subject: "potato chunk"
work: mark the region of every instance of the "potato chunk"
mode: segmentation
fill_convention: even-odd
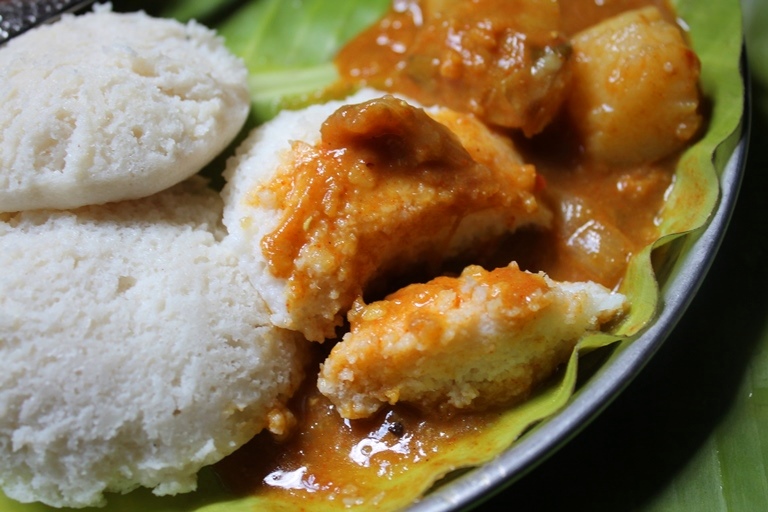
[[[629,166],[657,161],[683,148],[696,134],[703,120],[698,111],[700,99],[697,84],[701,67],[698,58],[685,42],[679,28],[665,21],[657,8],[650,7],[624,13],[577,34],[573,39],[572,88],[567,105],[568,113],[588,157],[610,165]]]
[[[477,266],[469,266],[458,278],[440,277],[427,283],[408,286],[380,301],[365,305],[359,302],[349,315],[350,331],[334,348],[322,366],[318,382],[319,390],[333,402],[343,417],[352,419],[370,416],[386,403],[407,402],[425,410],[475,410],[513,403],[524,399],[537,384],[551,376],[557,366],[566,361],[579,338],[586,332],[597,329],[623,309],[624,297],[594,283],[557,283],[542,274],[523,272],[514,264],[489,272]]]

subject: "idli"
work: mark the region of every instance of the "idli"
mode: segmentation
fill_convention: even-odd
[[[266,309],[238,261],[222,243],[221,198],[196,176],[177,186],[144,199],[84,207],[73,211],[41,210],[0,215],[0,388],[0,486],[8,496],[21,502],[40,501],[53,506],[80,507],[104,504],[104,491],[126,492],[142,485],[161,495],[195,490],[198,469],[222,459],[266,427],[280,435],[292,418],[284,405],[302,380],[305,342],[299,335],[266,324]]]
[[[43,208],[64,209],[152,195],[196,173],[227,146],[243,126],[250,106],[246,67],[226,49],[222,40],[211,30],[195,22],[182,24],[174,20],[153,18],[141,12],[118,14],[103,6],[81,16],[66,15],[57,23],[38,27],[14,39],[0,49],[0,105],[0,211],[9,212]]]

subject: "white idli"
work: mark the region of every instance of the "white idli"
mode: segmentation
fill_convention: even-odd
[[[235,259],[221,241],[221,199],[197,177],[145,199],[82,208],[74,211],[36,211],[0,215],[0,413],[0,487],[8,496],[21,502],[40,501],[55,506],[79,507],[103,504],[105,491],[126,492],[139,486],[151,487],[159,495],[195,490],[197,470],[228,455],[258,432],[288,415],[283,405],[302,379],[304,342],[298,335],[265,324],[265,308]]]
[[[250,104],[245,65],[228,51],[214,32],[193,21],[185,25],[174,20],[153,18],[141,12],[122,14],[103,6],[82,16],[66,15],[57,23],[38,27],[14,39],[0,49],[0,106],[0,211],[8,212],[42,208],[63,209],[147,196],[175,184],[197,172],[228,145],[243,126]]]

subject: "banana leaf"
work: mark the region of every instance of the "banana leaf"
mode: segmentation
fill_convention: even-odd
[[[701,89],[711,105],[708,128],[702,139],[682,156],[676,172],[675,186],[661,215],[661,239],[633,257],[622,287],[633,304],[631,315],[611,334],[585,337],[574,352],[561,378],[520,406],[506,411],[482,429],[462,437],[446,449],[411,467],[407,472],[386,477],[375,476],[359,484],[374,493],[378,510],[401,509],[414,502],[444,476],[459,469],[482,464],[505,450],[531,426],[566,407],[577,385],[579,359],[583,354],[610,344],[627,345],[652,320],[664,301],[651,263],[654,251],[703,226],[717,203],[719,195],[718,177],[738,140],[737,131],[743,109],[743,86],[739,71],[742,34],[738,0],[678,0],[673,3],[690,29],[691,42],[702,61]],[[255,123],[267,119],[280,109],[311,101],[336,78],[330,59],[341,44],[377,17],[389,2],[382,0],[306,0],[299,2],[272,0],[254,0],[245,4],[217,26],[231,49],[243,58],[250,71]],[[144,489],[111,498],[105,512],[145,510],[149,512],[237,512],[294,510],[297,502],[280,494],[240,497],[227,493],[209,468],[200,472],[198,492],[160,499]],[[0,509],[9,512],[37,512],[54,510],[39,504],[19,504],[0,496]],[[347,508],[343,501],[317,501],[307,494],[307,507],[316,510],[338,510]],[[659,272],[662,276],[675,271],[673,260],[669,269]],[[686,251],[686,244],[676,244],[676,251]],[[182,2],[174,2],[179,12],[184,12]],[[372,505],[368,500],[361,508]]]

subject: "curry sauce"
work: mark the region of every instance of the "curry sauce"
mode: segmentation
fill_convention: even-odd
[[[297,144],[285,178],[270,185],[293,205],[280,227],[262,242],[275,274],[292,280],[290,301],[312,292],[309,284],[318,278],[294,266],[308,245],[322,247],[338,237],[351,245],[314,253],[311,268],[333,267],[333,275],[350,275],[351,287],[338,290],[336,305],[323,313],[328,323],[323,336],[332,336],[343,319],[335,311],[347,311],[381,270],[398,266],[398,249],[425,263],[421,270],[431,274],[445,270],[431,264],[449,254],[457,211],[516,208],[509,222],[519,222],[521,213],[537,220],[526,227],[493,236],[493,248],[480,243],[469,259],[490,268],[516,261],[527,270],[542,271],[557,280],[594,281],[613,289],[620,287],[630,256],[657,238],[657,218],[673,180],[677,153],[694,138],[696,130],[661,158],[630,165],[613,165],[586,153],[567,111],[573,35],[615,14],[649,5],[657,7],[665,21],[675,20],[671,9],[658,0],[575,1],[559,3],[550,0],[466,2],[399,0],[385,17],[342,50],[336,62],[344,79],[358,85],[369,85],[408,96],[427,105],[449,106],[452,114],[428,115],[391,98],[341,110],[325,123],[319,145]],[[449,415],[415,409],[407,404],[387,405],[369,419],[343,420],[310,379],[293,404],[299,422],[294,437],[280,442],[263,433],[215,468],[236,493],[277,493],[294,497],[297,507],[311,507],[313,500],[337,500],[345,505],[375,505],[391,476],[406,473],[421,461],[449,451],[455,438],[472,438],[499,415],[499,410]],[[406,231],[391,234],[392,249],[382,247],[374,233],[388,230],[387,223],[404,211],[416,212],[401,201],[403,190],[434,208],[427,217],[419,213],[405,220]],[[440,233],[445,229],[444,243],[419,245],[418,233]],[[338,266],[333,254],[361,250],[351,266]],[[500,168],[516,168],[512,185],[501,185],[498,154],[504,154]],[[333,342],[315,346],[318,362],[324,360]],[[488,130],[474,150],[469,132]],[[319,217],[303,204],[323,204]],[[695,75],[697,62],[692,62],[686,81]],[[502,144],[504,151],[487,151],[494,144]],[[292,255],[281,262],[278,254]]]

